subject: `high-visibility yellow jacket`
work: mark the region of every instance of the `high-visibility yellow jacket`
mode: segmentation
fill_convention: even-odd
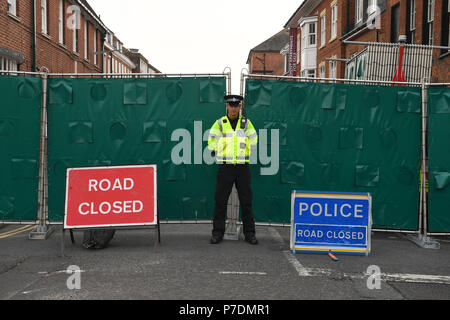
[[[245,125],[241,128],[242,117],[239,118],[236,126],[236,130],[233,129],[226,115],[215,122],[210,131],[208,142],[208,148],[212,151],[216,151],[216,159],[218,163],[237,164],[242,164],[250,162],[251,147],[257,145],[258,139],[257,133],[251,121],[247,119]]]

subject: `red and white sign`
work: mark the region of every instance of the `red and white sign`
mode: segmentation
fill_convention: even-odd
[[[97,167],[89,168],[75,168],[67,169],[66,194],[66,201],[64,225],[65,229],[125,226],[145,226],[157,224],[157,170],[156,165],[144,165],[140,166]]]
[[[290,30],[289,54],[289,68],[290,76],[296,77],[297,75],[297,53],[300,48],[297,48],[297,38],[298,28],[295,28],[291,27]]]

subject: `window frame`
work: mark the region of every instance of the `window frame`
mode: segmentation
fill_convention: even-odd
[[[96,55],[97,49],[97,30],[94,26],[94,32],[93,47],[94,55],[93,53],[94,59],[93,58],[94,62],[94,65],[97,65],[98,61],[97,58],[97,53]]]
[[[319,63],[319,78],[323,78],[322,79],[326,78],[325,68],[325,64],[323,61],[320,65]],[[324,80],[319,80],[322,82],[324,82]]]
[[[363,9],[363,0],[355,0],[355,16],[356,24],[362,22],[364,14]]]
[[[75,28],[71,31],[73,32],[72,37],[73,44],[72,48],[74,53],[78,53],[79,46],[78,45],[78,30],[79,29]]]
[[[89,24],[86,18],[84,20],[84,59],[89,60]]]
[[[48,1],[46,0],[41,0],[41,32],[44,34],[49,35],[48,20]]]
[[[308,26],[308,46],[315,46],[317,43],[317,31],[316,22],[311,22],[307,24]],[[313,32],[311,32],[311,27],[313,27]]]
[[[17,16],[17,0],[7,0],[7,13],[11,14],[15,16]]]
[[[64,29],[65,24],[64,23],[65,19],[64,0],[59,0],[58,24],[59,33],[58,40],[59,44],[60,44],[64,45],[65,39],[65,27]]]
[[[321,39],[320,43],[321,47],[325,45],[326,43],[326,13],[324,13],[320,18],[321,35]]]
[[[329,69],[330,74],[329,78],[334,79],[338,78],[337,77],[337,62],[335,61],[329,61],[329,67],[330,71]]]
[[[435,4],[435,0],[428,0],[427,7],[427,19],[426,17],[427,25],[428,41],[428,45],[433,45],[434,39],[434,16]]]
[[[434,16],[435,4],[435,0],[430,0],[428,1],[427,10],[427,23],[430,23],[434,22]]]
[[[337,33],[338,17],[338,7],[336,2],[331,8],[331,39],[333,39],[337,37]]]

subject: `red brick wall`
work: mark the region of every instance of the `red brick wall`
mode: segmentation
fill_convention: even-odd
[[[337,1],[338,10],[337,31],[336,36],[331,40],[331,18],[332,20],[331,5],[332,1],[322,1],[314,11],[318,11],[317,34],[317,66],[316,75],[319,76],[319,67],[321,63],[325,63],[325,77],[330,77],[330,62],[325,59],[328,58],[342,58],[345,53],[343,43],[339,40],[343,26],[342,21],[346,13],[346,9],[343,1]],[[321,21],[320,16],[325,9],[326,17],[326,25],[325,29],[326,33],[326,39],[325,44],[321,47]],[[344,78],[345,63],[341,62],[337,62],[336,67],[337,65],[336,76],[338,78]]]
[[[277,52],[252,52],[250,59],[249,72],[254,74],[256,70],[258,74],[263,74],[259,71],[264,71],[264,54],[265,56],[265,69],[267,70],[267,74],[279,75],[283,75],[284,71],[284,57],[281,53]]]
[[[75,62],[77,62],[77,73],[97,73],[102,72],[102,57],[98,54],[97,61],[97,65],[94,65],[94,60],[92,52],[94,47],[93,43],[94,39],[94,24],[89,20],[89,46],[90,52],[88,61],[84,59],[84,21],[85,17],[82,11],[81,20],[81,28],[78,32],[78,54],[73,53],[72,31],[67,28],[66,21],[64,21],[65,35],[65,41],[64,45],[59,44],[59,0],[47,0],[48,4],[48,35],[42,34],[41,29],[42,24],[41,13],[41,0],[36,0],[36,64],[37,68],[46,67],[52,73],[71,73],[75,72]],[[25,62],[19,67],[20,71],[32,71],[32,1],[18,1],[17,15],[18,19],[7,14],[7,0],[0,0],[0,46],[21,52],[25,57]],[[100,32],[97,32],[97,51],[101,50]],[[65,3],[66,20],[69,15],[67,13],[67,7],[71,4],[66,0]]]
[[[334,56],[338,58],[349,58],[353,54],[361,51],[367,46],[363,45],[346,45],[339,39],[342,35],[342,31],[347,28],[351,21],[355,20],[355,0],[337,0],[338,8],[338,24],[337,39],[330,42],[331,28],[331,4],[334,0],[323,0],[310,14],[318,16],[317,29],[317,67],[316,74],[319,75],[319,66],[326,58],[330,58]],[[407,0],[386,0],[386,9],[381,16],[381,29],[367,29],[360,32],[348,39],[352,41],[377,42],[391,42],[391,10],[394,5],[399,4],[399,35],[406,35],[406,19],[410,19],[407,15]],[[450,55],[442,56],[441,50],[433,50],[433,59],[432,82],[450,82],[449,76],[450,68]],[[449,26],[442,26],[442,0],[435,0],[434,25],[434,45],[441,45],[441,28]],[[416,29],[415,44],[422,44],[422,29],[423,13],[423,0],[417,0],[416,19]],[[326,9],[326,35],[327,39],[325,45],[321,47],[321,35],[320,14]],[[337,62],[337,78],[345,78],[345,62]],[[329,62],[325,61],[325,76],[329,78]],[[301,31],[299,27],[298,36],[301,37]],[[301,70],[300,65],[297,70]]]

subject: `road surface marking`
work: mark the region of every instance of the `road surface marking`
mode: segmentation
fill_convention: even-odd
[[[267,273],[263,272],[249,272],[231,271],[220,271],[219,274],[226,275],[267,275]]]
[[[297,257],[289,250],[283,251],[283,253],[288,261],[296,270],[299,276],[303,277],[322,276],[330,276],[338,278],[366,279],[372,274],[363,273],[359,274],[351,273],[343,273],[329,269],[319,268],[306,268],[299,262]],[[436,275],[411,274],[391,273],[380,273],[380,280],[387,282],[397,282],[420,283],[442,284],[446,284],[450,285],[450,276]],[[276,242],[285,245],[284,240],[276,229],[269,227],[268,230]]]
[[[12,236],[28,231],[29,231],[36,227],[33,225],[28,225],[26,226],[20,227],[16,229],[0,234],[0,239],[3,239]]]

